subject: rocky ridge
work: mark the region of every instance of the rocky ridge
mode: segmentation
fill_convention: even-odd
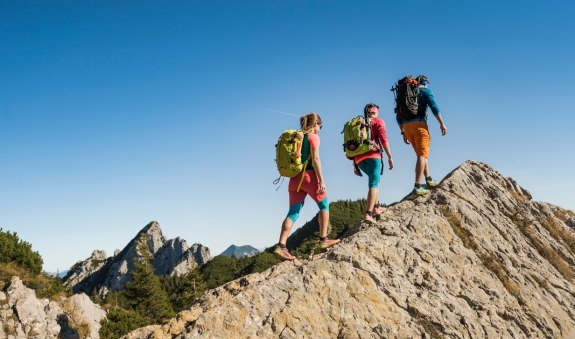
[[[404,201],[388,207],[376,224],[360,224],[346,234],[341,244],[309,260],[281,263],[261,273],[249,275],[206,293],[188,310],[181,312],[167,324],[149,326],[130,333],[126,338],[259,337],[299,338],[304,337],[449,337],[466,338],[489,337],[575,337],[575,230],[575,213],[550,204],[532,201],[530,194],[512,179],[504,177],[486,164],[468,161],[448,175],[431,195],[412,201]]]
[[[99,338],[100,321],[106,317],[106,312],[99,306],[95,304],[84,294],[77,294],[58,302],[36,298],[35,290],[25,287],[19,277],[13,277],[3,292],[0,293],[0,338],[95,338]]]
[[[143,228],[127,245],[122,251],[116,251],[113,257],[106,257],[105,251],[94,251],[89,258],[74,265],[63,280],[65,286],[71,288],[76,293],[84,292],[91,295],[95,293],[103,297],[110,291],[122,290],[130,277],[129,273],[133,268],[133,260],[141,256],[137,249],[137,241],[140,237],[144,238],[153,257],[153,265],[156,275],[183,275],[192,270],[197,266],[205,263],[211,259],[210,249],[200,244],[194,244],[191,248],[187,245],[186,241],[180,238],[166,240],[158,223],[154,221]]]

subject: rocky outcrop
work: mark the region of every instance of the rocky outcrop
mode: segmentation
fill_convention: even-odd
[[[153,258],[152,262],[156,274],[182,275],[187,273],[196,267],[210,260],[211,256],[208,247],[196,244],[190,248],[182,238],[166,240],[158,223],[153,221],[141,230],[127,245],[122,251],[118,252],[112,257],[106,259],[104,251],[95,251],[90,258],[73,266],[68,274],[64,279],[64,284],[68,287],[72,288],[75,293],[85,293],[90,294],[95,293],[103,297],[110,291],[122,290],[130,278],[129,272],[133,269],[134,259],[142,257],[137,248],[140,237],[144,239]]]
[[[99,270],[105,265],[108,260],[107,256],[105,251],[95,250],[88,259],[79,262],[72,266],[66,275],[63,279],[65,287],[70,287],[74,286]]]
[[[239,258],[250,257],[254,256],[260,253],[260,251],[253,247],[249,245],[240,246],[232,245],[227,248],[227,249],[223,251],[220,255]]]
[[[106,318],[106,312],[98,305],[94,304],[86,294],[82,293],[83,294],[76,294],[71,297],[66,299],[60,303],[62,309],[68,317],[70,326],[76,330],[80,338],[99,338],[99,331],[101,327],[100,321]]]
[[[199,265],[203,265],[212,259],[209,248],[201,244],[196,243],[190,248],[185,251],[174,266],[168,270],[168,275],[173,276],[181,276],[191,271]]]
[[[312,337],[458,337],[471,338],[532,337],[575,338],[575,266],[575,214],[550,204],[532,201],[530,194],[511,179],[505,178],[484,163],[468,161],[448,175],[431,195],[412,201],[404,201],[388,207],[376,224],[360,224],[346,234],[341,244],[307,261],[284,262],[258,274],[250,275],[208,292],[198,302],[165,325],[155,325],[133,331],[127,338],[175,337],[179,338],[208,337],[276,337],[289,338]]]
[[[99,338],[98,331],[100,327],[99,322],[106,317],[105,311],[95,304],[85,295],[75,295],[58,303],[47,299],[38,299],[33,289],[25,287],[19,277],[13,277],[6,289],[6,293],[0,292],[0,338],[25,338],[29,337],[38,338]]]

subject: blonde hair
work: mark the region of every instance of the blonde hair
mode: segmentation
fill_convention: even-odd
[[[300,118],[300,122],[301,128],[305,133],[309,133],[313,127],[317,124],[321,125],[322,121],[320,117],[317,113],[313,112],[309,112],[311,113],[306,114]]]

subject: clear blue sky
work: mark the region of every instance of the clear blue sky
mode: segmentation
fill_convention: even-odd
[[[573,108],[575,7],[570,1],[248,1],[0,1],[0,226],[31,242],[44,258],[46,271],[64,270],[96,249],[112,251],[123,247],[147,222],[158,219],[168,239],[181,236],[190,243],[201,242],[218,254],[231,244],[250,244],[259,248],[276,243],[287,208],[287,184],[276,193],[272,183],[276,176],[274,145],[283,129],[299,127],[297,118],[273,110],[299,115],[313,110],[324,119],[321,154],[331,200],[365,197],[368,179],[355,177],[341,149],[343,122],[360,113],[367,101],[380,104],[397,167],[382,176],[381,200],[387,204],[403,197],[412,188],[414,156],[410,147],[402,143],[392,110],[391,84],[405,73],[428,75],[449,131],[441,138],[437,122],[430,119],[432,138],[430,162],[433,176],[440,179],[466,159],[485,161],[529,190],[535,198],[575,210],[573,170],[575,112]],[[310,199],[297,227],[317,213]]]

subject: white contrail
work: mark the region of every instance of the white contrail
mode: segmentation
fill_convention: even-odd
[[[273,109],[271,109],[263,107],[258,107],[261,109],[269,111],[278,113],[295,117],[301,117],[300,115],[292,114],[294,113],[285,112]]]

